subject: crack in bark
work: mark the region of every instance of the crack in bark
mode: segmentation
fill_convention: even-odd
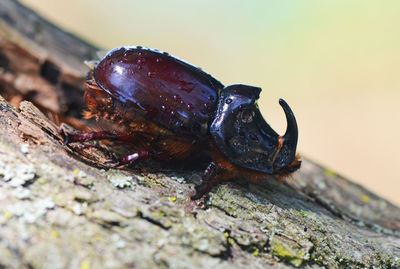
[[[148,222],[161,228],[164,230],[168,230],[172,227],[167,227],[165,226],[160,222],[156,220],[146,216],[145,217],[143,213],[139,211],[138,213],[138,217],[141,219],[146,220]]]
[[[308,192],[310,193],[306,193],[310,196],[309,197],[313,198],[316,203],[325,209],[333,215],[341,219],[344,219],[344,215],[338,210],[328,202],[319,197],[316,193],[312,192]]]

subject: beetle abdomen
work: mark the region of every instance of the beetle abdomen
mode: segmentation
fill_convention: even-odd
[[[94,70],[94,77],[98,85],[110,95],[128,106],[132,106],[143,112],[145,118],[178,134],[189,135],[199,137],[205,135],[208,131],[210,120],[214,114],[218,92],[224,85],[200,69],[162,52],[138,47],[120,47],[109,52],[96,66]]]

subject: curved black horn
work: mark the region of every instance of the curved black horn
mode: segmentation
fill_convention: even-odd
[[[280,98],[279,103],[282,107],[285,113],[287,121],[287,128],[285,133],[283,137],[283,147],[284,147],[288,150],[290,157],[294,159],[296,154],[296,150],[298,138],[298,129],[296,120],[294,115],[291,109],[287,103],[282,99],[281,100]]]

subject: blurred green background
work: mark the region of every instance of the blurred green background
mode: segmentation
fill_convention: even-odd
[[[177,0],[166,1],[100,0],[73,0],[65,1],[43,0],[21,0],[26,4],[56,24],[107,50],[122,45],[141,45],[162,50],[201,67],[225,84],[244,83],[262,87],[263,91],[259,105],[264,116],[277,132],[284,133],[286,126],[284,114],[277,101],[280,97],[284,98],[292,108],[297,118],[300,131],[298,149],[300,153],[363,185],[400,206],[400,112],[398,107],[400,103],[400,1],[347,0],[325,1],[310,0],[296,1],[273,1],[205,0],[199,1]]]

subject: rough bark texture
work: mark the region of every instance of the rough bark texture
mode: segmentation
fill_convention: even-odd
[[[400,264],[400,209],[363,188],[305,159],[301,170],[284,184],[278,184],[275,178],[268,177],[260,184],[241,185],[232,183],[216,187],[203,202],[193,202],[187,197],[201,177],[200,171],[168,171],[154,169],[150,172],[124,169],[104,169],[96,152],[87,151],[82,155],[63,145],[58,129],[36,106],[52,115],[61,115],[73,122],[82,107],[81,98],[85,71],[82,61],[95,58],[96,48],[58,29],[14,1],[4,0],[0,2],[0,93],[20,109],[14,107],[0,97],[0,266],[12,268],[244,268],[284,268],[302,265],[306,268],[329,267],[363,268],[368,267],[398,268]]]

